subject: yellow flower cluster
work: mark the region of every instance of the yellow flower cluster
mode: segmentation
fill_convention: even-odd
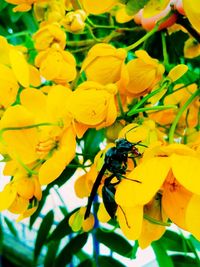
[[[185,64],[171,65],[166,62],[166,52],[164,47],[164,63],[152,57],[143,48],[132,52],[146,37],[141,39],[133,45],[120,47],[116,45],[112,38],[121,36],[112,24],[115,33],[97,39],[91,26],[98,29],[87,16],[110,12],[120,23],[133,19],[134,15],[126,14],[124,4],[117,0],[99,1],[29,0],[31,1],[5,0],[16,5],[13,11],[28,11],[33,7],[35,17],[39,24],[39,29],[31,36],[37,54],[32,65],[28,63],[29,59],[20,47],[9,44],[4,37],[0,37],[0,151],[5,160],[4,174],[13,177],[0,193],[0,211],[7,209],[19,215],[18,220],[25,218],[35,212],[42,197],[42,186],[47,185],[56,180],[76,155],[77,139],[82,139],[88,129],[106,129],[107,147],[97,154],[88,172],[77,179],[74,190],[79,198],[90,197],[96,179],[105,167],[97,192],[102,199],[97,215],[100,222],[108,222],[111,218],[104,200],[103,190],[108,190],[116,209],[114,217],[125,236],[131,240],[139,240],[140,247],[145,248],[153,241],[160,238],[171,221],[200,239],[200,218],[198,210],[200,203],[200,177],[199,86],[194,80],[189,84],[177,81],[189,70]],[[86,218],[86,208],[82,207],[70,217],[69,223],[74,231],[91,231],[95,221],[92,213]],[[88,40],[87,52],[81,60],[76,58],[69,48],[71,44],[76,47],[76,42],[68,40],[71,34],[89,34],[94,39],[78,40],[80,46]],[[183,0],[185,13],[195,31],[199,32],[199,4],[196,0],[190,5],[188,0]],[[114,169],[105,161],[111,151],[116,151],[117,144],[116,140],[127,140],[135,150],[126,153],[118,151],[117,157],[123,159],[114,158]],[[155,17],[156,1],[144,7],[143,15],[147,17]],[[147,38],[160,29],[159,19],[154,24],[153,31],[146,34]],[[186,47],[191,45],[188,40],[184,51],[190,58],[194,55]],[[165,1],[160,11],[171,5],[171,1]]]

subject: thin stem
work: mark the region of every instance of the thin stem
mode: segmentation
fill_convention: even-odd
[[[94,40],[95,41],[98,43],[99,42],[101,42],[101,39],[98,39],[94,34],[91,27],[90,26],[86,24],[86,28],[87,28],[91,36]]]
[[[126,116],[125,115],[122,104],[121,98],[119,92],[118,92],[116,96],[119,108],[120,112],[122,117]]]
[[[164,81],[161,87],[157,89],[152,91],[152,92],[148,94],[144,97],[135,105],[134,106],[127,114],[128,116],[132,116],[134,114],[135,110],[136,110],[141,106],[149,99],[153,96],[155,95],[164,89],[168,87],[169,83],[169,81],[167,80],[165,81]]]
[[[167,109],[177,109],[177,106],[175,105],[168,105],[166,106],[158,106],[148,107],[142,108],[135,110],[131,113],[132,115],[136,114],[140,112],[153,111],[159,111]]]
[[[168,66],[169,64],[169,60],[167,51],[166,40],[165,32],[161,32],[162,46],[163,52],[163,56],[164,62],[163,62],[165,66]]]
[[[157,32],[158,28],[158,26],[155,26],[152,30],[147,33],[140,39],[133,44],[125,48],[127,51],[133,50],[134,49],[141,44],[156,32]]]
[[[134,49],[141,44],[151,36],[159,30],[160,25],[164,22],[172,15],[173,11],[170,11],[165,17],[158,21],[153,29],[145,34],[143,37],[133,44],[125,48],[128,52],[129,51]]]
[[[30,177],[33,175],[37,175],[39,173],[29,168],[26,164],[21,161],[22,160],[17,157],[17,160],[21,166],[25,169]]]
[[[7,39],[9,39],[17,37],[29,35],[31,33],[28,31],[23,31],[21,32],[13,33],[4,37]]]
[[[200,96],[200,91],[198,88],[197,91],[192,95],[191,96],[180,109],[175,118],[170,129],[169,134],[169,143],[173,143],[174,141],[174,135],[176,127],[183,113],[187,108],[193,101],[199,94]]]
[[[68,41],[67,43],[67,47],[75,47],[84,46],[88,46],[93,44],[96,42],[92,39],[88,39],[86,40],[72,41]]]
[[[29,129],[38,127],[43,126],[63,126],[59,124],[61,123],[37,123],[39,124],[35,124],[24,126],[8,127],[2,128],[0,131],[0,135],[4,132],[6,131],[21,130]]]

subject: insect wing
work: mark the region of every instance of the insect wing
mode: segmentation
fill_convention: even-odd
[[[111,184],[108,186],[103,185],[105,186],[103,186],[102,191],[103,202],[106,210],[110,216],[111,218],[115,218],[115,216],[117,209],[117,205],[114,198],[115,192],[116,191],[115,187]]]

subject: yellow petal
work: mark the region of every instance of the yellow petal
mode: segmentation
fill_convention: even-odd
[[[15,200],[16,196],[17,196],[17,192],[15,188],[16,187],[13,187],[9,182],[9,184],[5,186],[4,190],[1,192],[0,193],[0,211],[2,211],[9,208]]]
[[[91,90],[77,90],[75,91],[73,96],[71,99],[71,103],[69,103],[69,107],[72,113],[72,114],[77,121],[88,125],[95,125],[99,124],[103,121],[104,121],[106,117],[107,105],[109,99],[112,95],[103,90],[101,91],[93,89],[89,89]]]
[[[37,68],[29,64],[30,84],[31,85],[35,87],[36,87],[40,86],[41,82],[41,77],[39,72]]]
[[[186,222],[187,230],[193,234],[199,241],[200,239],[200,226],[199,228],[200,222],[200,215],[199,211],[200,203],[200,196],[198,195],[193,195],[190,200],[187,206],[186,210],[186,214],[185,218]]]
[[[106,211],[105,207],[103,203],[100,203],[100,204],[97,215],[98,220],[102,223],[104,223],[108,222],[111,218],[107,211]]]
[[[82,224],[82,228],[84,232],[87,232],[93,229],[95,223],[95,219],[93,214],[90,214],[88,218],[84,220]]]
[[[153,197],[162,185],[169,171],[170,167],[168,158],[162,158],[156,157],[158,158],[152,158],[147,161],[143,162],[136,167],[127,177],[132,180],[136,180],[140,182],[127,180],[122,178],[122,180],[118,186],[116,191],[115,198],[116,202],[120,205],[129,207],[135,205],[142,205],[148,203]]]
[[[144,125],[139,125],[135,123],[130,123],[121,130],[119,134],[119,138],[124,138],[128,140],[128,141],[132,143],[136,143],[142,141],[143,141],[147,138],[148,134],[147,127],[143,126]]]
[[[199,0],[192,0],[194,1],[188,0],[183,0],[183,7],[187,17],[192,25],[196,30],[198,32],[200,32],[200,4]]]
[[[55,151],[51,158],[47,159],[47,160],[41,167],[39,171],[39,181],[41,185],[46,185],[50,183],[59,177],[59,176],[70,162],[73,158],[75,154],[76,144],[75,136],[71,128],[67,128],[61,139],[58,150]]]
[[[95,14],[95,15],[100,14],[106,12],[108,12],[117,2],[117,0],[97,1],[99,0],[82,0],[80,1],[82,5],[84,10],[88,13]]]
[[[171,221],[183,229],[187,230],[187,227],[185,223],[185,214],[188,203],[192,195],[192,193],[187,190],[182,186],[177,184],[177,181],[176,183],[168,184],[170,183],[165,183],[164,188],[164,190],[162,198],[162,206],[166,214],[170,219]]]
[[[145,6],[143,10],[143,14],[144,18],[149,18],[158,14],[166,8],[170,1],[171,0],[152,0],[148,2]]]
[[[29,200],[22,197],[18,195],[17,195],[14,201],[11,206],[10,206],[8,210],[13,213],[18,214],[22,213],[27,209],[29,204]]]
[[[1,120],[0,128],[13,127],[19,127],[19,130],[11,130],[3,132],[3,138],[6,143],[9,153],[14,159],[19,159],[25,163],[31,163],[37,159],[36,149],[35,149],[38,142],[37,130],[36,128],[24,129],[20,129],[20,127],[28,126],[34,124],[34,120],[30,113],[23,107],[19,105],[17,105],[8,108],[4,114]]]
[[[181,77],[188,71],[188,67],[187,66],[183,64],[178,64],[180,65],[176,65],[173,69],[171,69],[168,75],[168,78],[171,79],[172,83],[173,82],[177,80]]]
[[[72,92],[69,88],[59,85],[55,86],[53,86],[48,95],[47,100],[47,110],[48,114],[52,121],[58,122],[61,121],[64,123],[65,127],[69,126],[70,122],[71,122],[71,118],[69,114],[69,110],[68,105],[69,100],[72,93]]]
[[[9,53],[9,49],[10,47],[6,39],[7,38],[5,38],[2,36],[0,36],[0,63],[3,64],[8,65],[10,64]]]
[[[30,82],[29,79],[29,66],[24,57],[20,52],[15,49],[10,49],[9,54],[10,58],[11,66],[15,74],[17,79],[22,86],[27,87],[28,87]]]
[[[34,195],[35,187],[34,182],[31,178],[27,177],[22,177],[16,180],[15,179],[14,177],[14,183],[16,187],[16,189],[19,195],[24,198],[27,199],[31,199]]]
[[[21,104],[29,110],[38,120],[39,121],[45,120],[46,110],[46,98],[47,98],[43,93],[43,92],[37,89],[29,88],[24,90],[23,90],[20,95]]]
[[[124,235],[130,240],[137,240],[141,234],[143,217],[143,206],[135,206],[129,207],[123,206],[119,206],[117,210],[117,218],[121,229]]]
[[[188,156],[184,155],[184,156],[177,155],[175,154],[171,156],[172,168],[172,170],[174,175],[181,185],[182,185],[187,189],[192,192],[200,195],[200,178],[199,180],[200,174],[200,159],[196,157]]]
[[[82,226],[84,219],[84,213],[85,209],[83,206],[81,209],[75,212],[70,216],[69,220],[69,224],[73,231],[75,232],[79,231],[82,227]]]
[[[119,8],[116,12],[115,17],[117,22],[120,23],[125,23],[133,19],[133,16],[129,16],[126,11],[126,7],[124,4],[123,6]]]
[[[0,79],[1,81],[0,94],[1,103],[4,107],[8,107],[9,106],[16,101],[16,99],[19,87],[18,83],[13,71],[9,67],[5,66],[2,64],[0,64]]]
[[[20,216],[15,220],[18,222],[26,218],[31,216],[37,209],[38,207],[38,203],[37,205],[31,208],[26,209],[21,215],[20,213]]]
[[[159,239],[164,233],[166,229],[164,228],[166,227],[149,221],[147,217],[147,219],[144,218],[142,226],[142,231],[140,236],[138,240],[139,244],[139,246],[143,249],[149,246],[151,243],[152,242]],[[149,216],[149,218],[151,218],[162,223],[167,221],[167,218],[164,218],[162,211],[161,207],[160,198],[159,199],[157,195],[151,202],[144,206],[144,214]]]

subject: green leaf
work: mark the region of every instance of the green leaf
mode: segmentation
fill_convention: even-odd
[[[97,154],[100,149],[99,145],[103,140],[105,136],[104,135],[104,130],[98,130],[98,131],[94,129],[89,129],[84,136],[84,147],[83,151],[84,157],[84,161],[88,160],[89,159],[93,160],[94,156]]]
[[[45,243],[50,230],[53,223],[54,218],[54,214],[52,210],[48,212],[42,221],[38,230],[38,232],[35,243],[34,254],[34,261],[36,262],[39,255],[43,246]]]
[[[0,257],[2,255],[3,249],[3,242],[4,236],[2,222],[2,217],[0,213]]]
[[[191,248],[189,247],[186,239],[182,236],[172,231],[167,230],[163,236],[162,237],[162,238],[157,241],[155,241],[155,243],[158,242],[160,246],[161,244],[162,246],[162,247],[169,251],[185,252],[192,252]]]
[[[48,244],[48,248],[45,258],[44,263],[44,267],[52,267],[53,263],[55,260],[57,252],[59,247],[60,241],[53,241]]]
[[[0,0],[0,12],[9,4],[4,1],[5,0]]]
[[[57,257],[55,261],[55,263],[54,267],[64,267],[69,263],[71,262],[73,255],[77,253],[86,243],[87,241],[88,235],[87,233],[83,233],[83,234],[78,235],[72,239],[70,241],[61,251],[59,255]]]
[[[16,229],[13,223],[6,217],[4,217],[4,220],[10,231],[14,237],[18,238],[18,234]]]
[[[87,259],[83,261],[76,267],[94,267],[94,261],[90,259]]]
[[[98,266],[101,267],[125,267],[125,265],[124,265],[118,261],[111,257],[107,256],[99,256],[98,259]]]
[[[186,255],[177,255],[179,254],[170,256],[173,262],[175,267],[193,267],[191,266],[199,267],[200,265],[199,261],[196,259]]]
[[[172,260],[168,254],[167,253],[165,247],[163,247],[162,243],[159,243],[159,239],[158,241],[154,242],[153,241],[151,245],[153,249],[156,256],[157,263],[159,264],[159,267],[175,267]]]
[[[132,16],[134,15],[147,4],[150,0],[139,0],[141,1],[135,0],[130,0],[128,1],[127,2],[126,6],[126,10],[128,14],[128,15]]]
[[[111,251],[115,252],[125,257],[131,258],[135,258],[136,256],[136,251],[133,253],[132,254],[133,250],[132,245],[124,238],[121,236],[113,232],[108,232],[97,229],[96,232],[96,237],[98,241],[106,246],[111,249]]]
[[[39,205],[35,213],[30,217],[29,228],[31,229],[36,220],[40,214],[41,211],[46,201],[46,199],[49,192],[49,190],[45,189],[43,192],[43,196],[40,202],[39,201]],[[48,193],[47,192],[48,190]]]
[[[22,15],[22,13],[20,12],[13,12],[13,6],[9,6],[8,12],[9,14],[10,19],[12,23],[15,23],[20,20],[20,19]]]
[[[199,241],[192,235],[191,234],[189,238],[190,240],[190,241],[192,244],[196,249],[197,250],[199,250],[200,252],[200,241]]]
[[[47,242],[49,242],[53,240],[55,240],[53,241],[59,240],[68,235],[71,233],[72,233],[72,231],[71,227],[70,227],[68,222],[69,220],[69,218],[73,212],[76,212],[74,211],[70,213],[66,216],[65,216],[63,220],[59,222],[59,223],[52,233],[50,235],[47,240]]]

